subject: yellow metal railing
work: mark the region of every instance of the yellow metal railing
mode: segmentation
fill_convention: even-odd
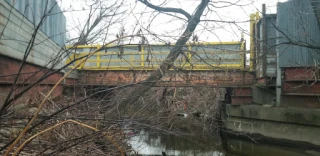
[[[123,52],[119,53],[119,47],[111,45],[107,46],[107,50],[98,52],[77,68],[80,70],[154,70],[158,68],[161,63],[169,53],[172,46],[164,45],[157,45],[141,46],[138,52],[138,45],[129,45],[123,46]],[[187,70],[203,70],[226,69],[234,69],[245,70],[245,59],[246,55],[244,42],[212,42],[210,43],[199,43],[187,44],[184,48],[184,55],[179,56],[177,60],[173,63],[177,68],[181,68]],[[68,63],[72,60],[82,57],[99,48],[100,48],[100,45],[80,45],[75,48],[67,47],[74,52],[67,60],[66,63]],[[225,47],[232,46],[232,45],[240,47],[239,49],[229,50],[222,49]],[[71,67],[76,63],[80,63],[80,59],[74,63]],[[222,48],[220,49],[214,49],[217,47]],[[217,46],[214,48],[209,46]]]
[[[254,69],[255,67],[255,58],[256,60],[255,51],[256,45],[255,40],[257,40],[253,37],[257,35],[255,31],[256,31],[255,28],[256,30],[256,25],[260,18],[259,13],[259,12],[254,13],[256,14],[250,14],[250,71],[256,70]]]

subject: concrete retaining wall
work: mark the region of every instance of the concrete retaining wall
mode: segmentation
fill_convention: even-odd
[[[242,105],[238,106],[226,105],[226,112],[225,121],[226,128],[235,132],[245,135],[249,137],[252,135],[258,134],[262,136],[270,138],[290,141],[301,142],[307,144],[311,144],[320,147],[320,110],[314,109],[313,110],[309,109],[293,108],[269,107],[271,108],[266,107],[251,105]],[[253,139],[260,140],[264,138],[262,137],[258,138],[250,138]]]

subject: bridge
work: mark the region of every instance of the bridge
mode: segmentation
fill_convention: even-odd
[[[319,54],[318,50],[312,47],[320,47],[319,0],[311,1],[292,0],[277,5],[277,14],[266,14],[264,11],[261,19],[258,12],[250,15],[249,43],[250,49],[246,49],[246,42],[210,42],[196,43],[190,42],[183,46],[180,55],[170,70],[156,85],[176,87],[195,86],[220,87],[227,88],[227,98],[225,104],[228,117],[225,121],[227,129],[247,134],[260,134],[267,137],[288,140],[308,143],[320,146],[319,130],[320,108]],[[31,12],[40,13],[42,1],[32,1],[35,10],[24,11],[24,7],[10,5],[9,0],[2,1],[0,3],[0,30],[3,34],[0,39],[0,104],[2,105],[8,96],[14,103],[22,103],[35,96],[40,92],[47,94],[52,88],[64,75],[66,71],[59,69],[72,61],[78,59],[100,48],[100,45],[79,45],[75,47],[64,47],[65,39],[65,34],[53,34],[53,32],[65,32],[65,19],[58,6],[36,35],[32,35],[41,16],[32,16]],[[50,96],[54,97],[62,95],[63,87],[86,86],[114,86],[141,82],[147,78],[153,70],[157,69],[169,52],[173,45],[109,45],[102,50],[96,53],[81,65],[79,59],[69,66],[69,69],[80,63],[75,73],[68,76],[54,91]],[[283,33],[291,37],[291,42],[305,43],[311,47],[283,44],[288,42]],[[69,52],[68,56],[56,62],[51,61],[65,49]],[[30,50],[28,44],[34,36],[34,46]],[[26,52],[31,54],[24,59]],[[16,2],[24,4],[25,0]],[[23,12],[29,12],[26,16]]]
[[[270,103],[276,99],[277,103],[286,106],[320,108],[318,104],[319,86],[316,74],[318,69],[312,67],[317,60],[317,55],[309,55],[314,51],[307,48],[288,48],[281,46],[276,47],[277,43],[285,42],[282,35],[274,27],[274,22],[282,29],[292,36],[298,36],[304,33],[315,35],[305,39],[306,43],[317,38],[319,29],[298,29],[308,31],[299,33],[289,26],[298,24],[300,19],[315,19],[310,22],[314,28],[319,28],[318,20],[313,16],[318,15],[317,10],[304,9],[310,12],[306,18],[296,18],[292,16],[290,21],[286,21],[287,7],[296,7],[287,3],[279,4],[279,13],[275,15],[265,15],[262,19],[258,12],[250,15],[249,43],[250,49],[246,48],[244,40],[232,42],[189,42],[183,46],[180,56],[176,60],[172,68],[155,86],[197,86],[226,87],[232,90],[231,104],[259,103]],[[24,11],[18,6],[12,6],[6,1],[1,1],[0,4],[2,8],[0,13],[2,20],[0,30],[4,32],[0,42],[0,92],[1,90],[0,101],[3,101],[13,84],[22,90],[41,80],[37,88],[33,87],[34,91],[26,92],[31,96],[38,90],[46,92],[64,75],[65,71],[55,72],[69,62],[82,57],[100,48],[102,45],[79,45],[75,47],[67,47],[69,55],[63,58],[68,60],[57,63],[51,62],[61,51],[65,51],[65,47],[61,47],[64,42],[65,34],[52,34],[52,32],[58,32],[65,29],[65,22],[62,14],[56,14],[47,21],[62,20],[61,25],[51,26],[50,22],[45,23],[35,38],[35,46],[30,50],[30,54],[25,60],[25,67],[20,69],[22,74],[16,80],[16,75],[22,61],[34,28],[39,19],[35,19],[30,15],[23,15]],[[109,45],[89,58],[76,69],[76,73],[69,75],[55,91],[54,96],[61,95],[64,86],[82,85],[99,86],[114,86],[132,83],[139,83],[146,79],[152,71],[158,68],[173,46],[165,44],[133,45]],[[74,65],[79,64],[81,60],[79,60],[69,66],[71,69]],[[54,12],[61,12],[58,6]],[[261,96],[252,95],[258,92]],[[50,40],[48,36],[56,36]],[[309,81],[315,79],[315,83]],[[21,24],[25,26],[20,28]]]
[[[66,71],[60,69],[68,62],[86,55],[101,47],[100,45],[79,45],[75,48],[71,47],[63,47],[65,39],[65,34],[57,33],[65,30],[65,19],[59,7],[53,9],[54,15],[49,17],[35,37],[35,43],[32,49],[28,49],[28,44],[33,36],[32,34],[35,30],[33,25],[40,21],[40,15],[35,18],[30,14],[23,14],[26,12],[18,5],[13,6],[6,1],[0,1],[1,8],[0,15],[1,19],[0,24],[0,29],[3,34],[0,40],[0,103],[4,102],[13,85],[19,90],[14,95],[24,93],[22,98],[16,100],[25,102],[25,98],[35,97],[38,91],[45,93],[48,92],[57,81],[62,78]],[[188,42],[182,49],[182,53],[174,63],[173,67],[155,86],[200,86],[227,87],[250,86],[255,82],[253,64],[250,60],[250,65],[246,64],[248,52],[244,41],[237,41],[235,42],[208,42],[198,43]],[[162,44],[154,45],[109,45],[102,51],[96,53],[76,69],[76,72],[68,76],[55,90],[52,95],[53,97],[61,95],[64,86],[77,86],[81,84],[92,86],[114,86],[131,83],[138,83],[146,79],[153,70],[157,69],[159,65],[168,54],[173,45]],[[58,55],[63,53],[67,48],[69,53],[67,57]],[[54,60],[58,57],[67,59],[66,62],[59,60]],[[25,60],[23,59],[26,51],[30,54]],[[68,67],[71,67],[80,62],[80,59]],[[49,23],[56,20],[61,22],[56,23]],[[54,36],[51,40],[48,36]],[[21,62],[23,62],[23,68],[21,68]],[[250,57],[253,57],[251,50]],[[24,4],[23,1],[18,3]],[[38,84],[33,87],[34,83]],[[16,72],[20,71],[20,75]]]
[[[254,75],[249,72],[249,66],[246,66],[246,55],[245,42],[205,42],[203,43],[189,43],[182,48],[181,55],[177,58],[169,72],[163,77],[161,81],[157,82],[156,86],[193,86],[202,85],[219,87],[234,86],[244,86],[252,85],[254,81]],[[80,80],[81,84],[94,85],[107,85],[112,86],[131,83],[139,83],[146,79],[152,71],[158,68],[174,45],[156,44],[151,45],[127,45],[121,46],[113,45],[109,45],[102,51],[97,52],[77,68],[81,76]],[[69,47],[72,52],[66,63],[79,58],[95,51],[101,47],[100,45],[80,45],[75,48]],[[77,60],[71,67],[78,63],[82,60]]]

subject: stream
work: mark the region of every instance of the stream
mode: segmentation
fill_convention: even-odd
[[[313,156],[320,155],[320,153],[315,151],[301,150],[294,148],[290,148],[279,146],[263,144],[234,139],[229,139],[228,144],[229,152],[225,152],[220,144],[213,141],[205,141],[204,143],[200,143],[193,141],[192,137],[198,137],[196,136],[189,137],[170,134],[166,134],[158,132],[153,132],[146,130],[142,130],[136,134],[129,139],[128,142],[135,151],[140,155],[162,155],[165,153],[166,155],[197,156],[224,156],[228,155],[241,156],[280,156]]]

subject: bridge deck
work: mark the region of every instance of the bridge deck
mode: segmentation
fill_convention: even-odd
[[[162,81],[156,83],[156,86],[192,86],[196,85],[219,86],[241,86],[253,84],[254,80],[253,74],[247,72],[245,68],[246,52],[244,46],[245,42],[213,42],[209,43],[189,43],[182,47],[182,53],[174,63],[174,67],[160,80]],[[82,75],[80,79],[82,84],[93,85],[120,85],[141,82],[147,78],[153,70],[157,69],[169,53],[173,46],[174,45],[128,45],[120,47],[116,45],[107,46],[103,51],[97,52],[84,63],[80,64],[78,70]],[[87,55],[90,53],[94,52],[102,46],[98,45],[92,45],[86,46],[82,45],[75,48],[70,47],[70,50],[74,52],[67,61],[67,63],[74,59]],[[80,63],[80,61],[76,61],[71,67]]]
[[[160,81],[156,83],[156,86],[202,86],[223,87],[246,86],[252,85],[255,81],[254,74],[250,72],[242,71],[228,71],[230,72],[222,71],[209,72],[205,71],[197,71],[179,72],[171,71],[164,76]],[[133,83],[138,83],[144,80],[149,76],[152,71],[108,71],[88,70],[80,71],[80,81],[82,84],[95,85],[107,85],[112,86],[123,85]]]

